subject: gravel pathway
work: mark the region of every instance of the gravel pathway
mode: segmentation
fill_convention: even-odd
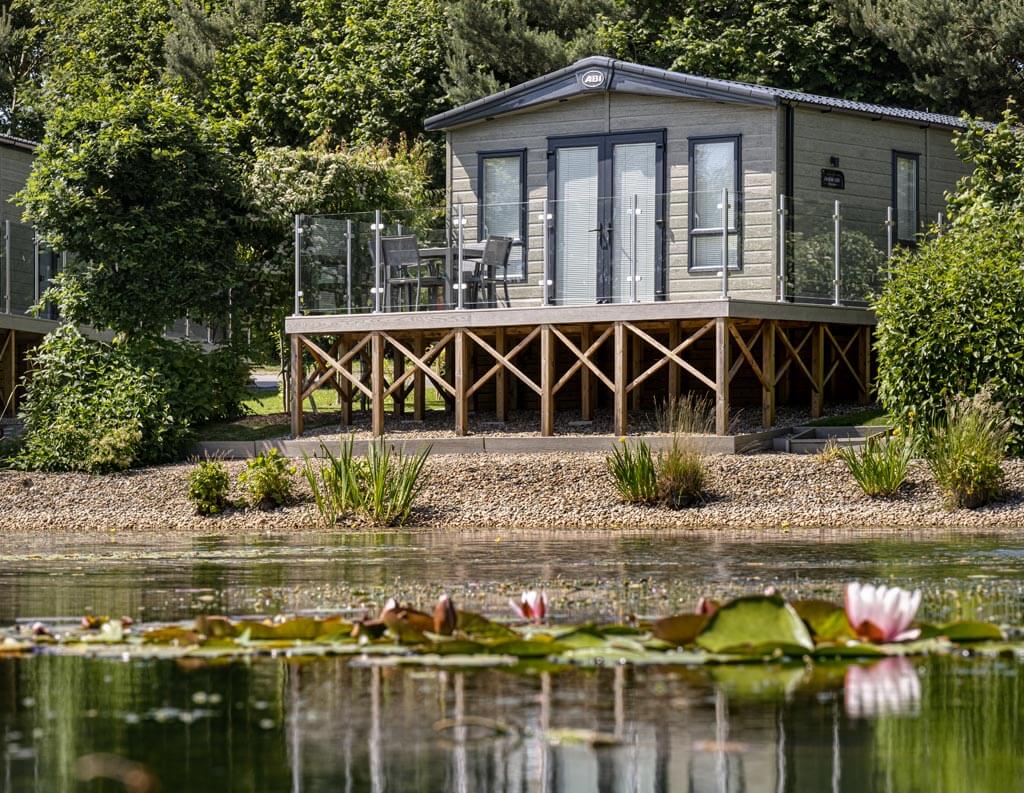
[[[1024,529],[1024,461],[1007,462],[1008,492],[1001,502],[980,510],[946,512],[926,466],[915,462],[906,491],[896,499],[872,500],[861,493],[841,462],[814,456],[767,454],[751,456],[726,455],[709,457],[711,499],[701,507],[680,511],[624,505],[617,501],[601,454],[522,454],[436,457],[427,462],[425,487],[411,525],[429,529],[665,529],[763,531],[766,537],[822,528],[869,534],[901,529],[924,530],[987,529],[1011,531]],[[273,512],[237,509],[213,518],[196,518],[184,496],[188,465],[170,465],[105,476],[0,472],[0,532],[100,533],[205,534],[316,530],[315,514],[304,482],[296,481],[297,503]],[[234,475],[243,464],[227,463]]]

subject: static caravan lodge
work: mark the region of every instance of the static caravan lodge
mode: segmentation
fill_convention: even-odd
[[[951,136],[965,124],[958,118],[667,71],[596,56],[428,119],[424,126],[447,136],[445,208],[296,218],[296,305],[285,326],[293,345],[293,432],[302,430],[301,396],[330,383],[348,406],[356,396],[371,401],[373,432],[383,433],[387,397],[401,414],[410,395],[417,418],[423,414],[423,383],[431,383],[453,411],[456,434],[469,432],[471,411],[503,422],[511,404],[538,411],[541,434],[553,434],[556,411],[573,410],[586,422],[607,407],[615,435],[626,433],[629,413],[686,390],[708,389],[717,404],[717,432],[728,433],[736,406],[760,402],[764,426],[774,424],[776,401],[809,401],[811,415],[820,414],[825,400],[866,402],[870,397],[872,311],[867,307],[886,276],[886,261],[897,246],[912,245],[941,224],[946,194],[969,171],[955,154]]]

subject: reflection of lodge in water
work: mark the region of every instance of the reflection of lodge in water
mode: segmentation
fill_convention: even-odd
[[[599,791],[718,793],[864,790],[865,756],[870,752],[871,732],[863,720],[846,718],[838,690],[794,701],[785,695],[807,671],[801,666],[783,672],[759,696],[745,693],[742,709],[731,708],[725,685],[707,686],[707,676],[696,670],[629,669],[529,674],[345,667],[338,665],[289,666],[288,749],[293,772],[292,791],[314,790],[327,780],[345,790],[390,791],[534,791],[548,793]],[[307,706],[328,708],[315,720],[308,718]],[[851,765],[851,774],[844,775],[844,762]],[[326,702],[334,695],[345,701]]]

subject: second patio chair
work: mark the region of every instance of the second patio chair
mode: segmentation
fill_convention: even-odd
[[[398,289],[405,297],[404,306],[415,305],[415,310],[419,310],[421,294],[426,289],[429,297],[430,293],[439,289],[443,295],[448,281],[432,262],[420,260],[418,239],[414,234],[381,238],[381,247],[387,278],[389,304],[393,296],[394,289]]]

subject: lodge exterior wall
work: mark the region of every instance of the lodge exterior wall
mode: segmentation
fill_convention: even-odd
[[[744,198],[743,268],[731,277],[730,294],[744,299],[771,299],[773,294],[775,235],[773,195],[778,191],[777,128],[774,109],[761,107],[637,95],[601,93],[457,128],[448,132],[449,164],[449,200],[466,204],[468,233],[475,236],[478,189],[477,159],[479,152],[523,148],[527,153],[527,192],[530,203],[528,227],[528,270],[526,282],[512,287],[512,300],[538,304],[541,297],[540,279],[543,265],[543,227],[538,217],[541,203],[548,195],[548,166],[547,151],[548,137],[662,129],[666,130],[665,185],[670,197],[665,207],[667,223],[665,251],[669,300],[705,298],[718,296],[722,284],[712,272],[688,273],[688,138],[740,134]]]

